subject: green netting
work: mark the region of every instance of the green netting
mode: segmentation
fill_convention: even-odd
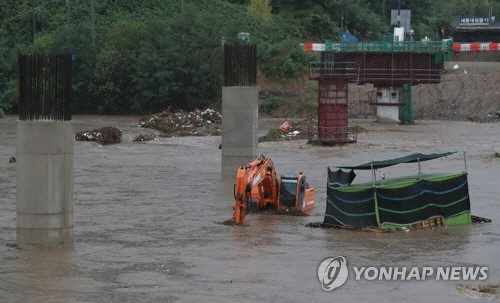
[[[412,226],[421,222],[423,221],[421,220],[406,224],[400,224],[388,222],[384,222],[379,225],[381,229],[393,230],[405,228],[408,228]],[[442,217],[440,216],[434,216],[427,219],[432,219]]]
[[[444,216],[447,225],[467,224],[471,223],[470,212],[470,205],[467,181],[467,173],[432,174],[408,176],[394,179],[378,181],[374,184],[369,183],[347,186],[329,186],[327,192],[327,207],[324,221],[328,223],[358,227],[375,226],[384,229],[391,229],[409,227],[425,220]]]
[[[343,210],[342,210],[329,199],[327,197],[327,202],[331,205],[341,213],[348,216],[358,217],[359,216],[368,216],[376,214],[376,212],[372,212],[360,213],[347,212]]]
[[[423,174],[407,176],[397,178],[393,178],[385,180],[375,182],[375,188],[400,188],[412,185],[420,180],[435,181],[443,181],[449,179],[453,179],[466,173],[441,173],[439,174]],[[373,182],[368,182],[366,183],[356,184],[344,187],[335,187],[336,191],[347,192],[356,192],[365,190],[373,187]]]
[[[357,192],[365,190],[373,187],[372,184],[373,183],[364,183],[362,184],[352,185],[345,187],[335,187],[336,190],[342,192]]]
[[[466,212],[445,218],[445,222],[446,226],[459,225],[464,225],[471,224],[471,215],[470,211],[466,211]],[[397,224],[385,222],[381,224],[380,223],[380,228],[388,230],[395,230],[403,228],[408,228],[412,226],[413,225],[417,224],[422,221],[419,221],[408,224]],[[429,219],[437,218],[441,216],[435,216],[430,218]]]
[[[469,198],[468,194],[467,196],[455,201],[451,202],[447,204],[441,204],[443,205],[438,204],[430,203],[420,207],[408,210],[401,211],[393,210],[381,207],[378,207],[378,210],[381,210],[397,214],[408,214],[414,212],[416,212],[423,209],[434,206],[436,207],[443,208],[451,206],[462,202]]]
[[[472,222],[471,215],[470,211],[466,211],[466,212],[445,218],[445,221],[446,225],[462,225],[471,224]]]
[[[456,178],[466,174],[467,173],[458,173],[454,174],[438,174],[426,175],[418,176],[420,175],[411,176],[404,178],[386,180],[387,183],[382,183],[385,181],[380,181],[382,182],[374,187],[381,188],[392,189],[403,188],[414,184],[423,180],[427,181],[436,182],[443,181]]]

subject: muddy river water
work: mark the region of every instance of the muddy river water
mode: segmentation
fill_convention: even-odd
[[[74,249],[45,252],[22,251],[12,247],[16,240],[15,187],[16,167],[7,160],[15,154],[15,117],[0,118],[0,302],[365,302],[489,302],[491,300],[457,292],[457,281],[357,281],[351,276],[343,286],[331,292],[323,291],[317,276],[318,265],[327,257],[345,256],[349,266],[488,266],[488,283],[499,283],[500,276],[500,158],[494,157],[495,150],[500,152],[500,125],[450,121],[419,121],[413,126],[381,125],[359,120],[365,131],[359,134],[358,143],[339,147],[322,147],[307,145],[305,141],[290,141],[259,144],[260,153],[272,158],[279,174],[304,172],[309,183],[316,188],[316,207],[308,217],[279,216],[251,214],[247,218],[249,226],[234,227],[215,224],[232,217],[233,181],[220,178],[220,137],[163,138],[149,143],[132,143],[133,136],[145,131],[137,127],[138,117],[74,116],[75,130],[114,124],[124,131],[124,143],[104,147],[88,142],[75,142],[74,201]],[[415,152],[434,152],[448,150],[466,150],[472,214],[493,219],[489,224],[450,227],[426,231],[383,233],[355,232],[304,227],[305,223],[322,221],[325,209],[327,166],[357,163],[400,156]],[[424,172],[461,171],[465,168],[460,154],[421,164]],[[388,177],[417,172],[415,165],[402,165],[384,170]],[[262,129],[284,121],[268,119],[261,122]],[[357,177],[362,181],[371,178],[368,173]]]

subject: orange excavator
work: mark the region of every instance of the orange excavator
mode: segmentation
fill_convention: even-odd
[[[235,200],[234,215],[233,219],[236,224],[245,224],[245,218],[247,206],[252,202],[258,210],[272,208],[279,212],[286,208],[294,208],[304,212],[314,208],[314,198],[315,192],[314,188],[309,188],[305,176],[302,172],[297,175],[285,175],[278,179],[272,160],[261,155],[257,159],[245,166],[240,166],[237,173],[234,196]]]

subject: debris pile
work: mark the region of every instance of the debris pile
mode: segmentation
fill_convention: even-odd
[[[134,138],[133,142],[142,142],[151,141],[156,139],[156,135],[154,134],[149,133],[147,134],[142,134],[142,133],[140,134]]]
[[[485,298],[492,300],[496,299],[500,299],[500,284],[483,284],[477,285],[457,284],[457,292],[461,295],[474,298],[474,297]]]
[[[315,125],[317,124],[317,121],[313,119],[306,119],[304,120],[290,123],[286,121],[281,124],[279,128],[270,129],[267,134],[259,138],[259,142],[275,141],[296,140],[301,140],[310,139]]]
[[[99,129],[87,130],[79,132],[74,136],[77,141],[94,141],[101,145],[106,145],[120,143],[121,139],[122,132],[117,128],[108,126],[109,127],[104,127]]]
[[[484,117],[482,121],[478,121],[480,122],[496,122],[500,121],[500,111],[495,111],[497,112],[491,112],[487,114],[485,118]]]
[[[221,135],[221,128],[222,114],[212,109],[208,108],[204,111],[196,110],[192,112],[178,111],[174,112],[170,111],[166,111],[159,113],[143,117],[139,123],[141,127],[155,129],[160,131],[162,136],[202,136]]]
[[[279,209],[268,208],[264,209],[259,209],[257,208],[255,203],[249,203],[247,204],[246,213],[249,214],[254,214],[252,213],[271,215],[279,215],[300,216],[309,216],[300,209],[292,207],[288,207],[282,206],[281,205]]]

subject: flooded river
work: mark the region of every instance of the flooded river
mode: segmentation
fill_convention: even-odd
[[[220,137],[163,138],[150,143],[132,143],[134,136],[145,131],[137,126],[138,117],[75,116],[75,131],[114,124],[124,131],[124,143],[104,147],[88,142],[75,142],[74,209],[74,249],[34,253],[15,249],[15,164],[8,164],[9,157],[15,155],[15,117],[0,118],[0,302],[363,302],[491,302],[483,298],[466,296],[457,292],[457,281],[355,281],[352,276],[342,287],[331,292],[323,291],[317,276],[318,264],[327,257],[345,256],[349,266],[489,266],[487,283],[498,283],[500,279],[500,158],[494,157],[495,148],[500,151],[500,124],[483,124],[449,121],[420,121],[414,126],[382,125],[359,121],[366,131],[359,134],[358,143],[339,147],[322,147],[307,145],[305,141],[291,141],[259,144],[260,152],[273,159],[279,174],[304,172],[310,185],[316,187],[316,207],[308,217],[253,215],[247,217],[249,226],[233,227],[216,224],[232,217],[233,181],[220,178]],[[449,150],[466,150],[472,213],[492,219],[490,224],[451,227],[427,231],[399,232],[385,234],[306,228],[305,223],[322,221],[325,208],[327,166],[358,163],[404,155],[415,152],[434,152]],[[422,164],[423,171],[463,171],[464,164],[460,154]],[[402,165],[384,170],[388,177],[417,172],[416,165]],[[267,127],[284,121],[268,119],[260,124]],[[370,180],[368,174],[358,176],[359,181]]]

